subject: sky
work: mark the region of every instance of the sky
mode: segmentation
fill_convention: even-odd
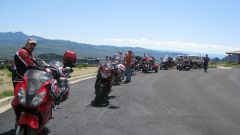
[[[0,0],[0,32],[16,32],[20,31],[28,35],[34,35],[50,39],[58,39],[69,40],[81,43],[85,43],[97,45],[130,46],[128,47],[142,47],[155,50],[180,51],[203,53],[207,53],[224,54],[228,51],[240,49],[240,0]]]

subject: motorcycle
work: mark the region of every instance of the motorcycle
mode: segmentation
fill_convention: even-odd
[[[166,56],[165,57],[160,59],[161,61],[160,66],[160,70],[164,70],[162,69],[168,70],[168,68],[172,68],[175,64],[174,65],[173,58],[172,57],[168,57],[168,55]]]
[[[147,57],[143,59],[142,71],[145,73],[150,72],[148,71],[153,71],[153,70],[157,73],[158,72],[158,68],[159,68],[157,63],[154,62],[153,58]]]
[[[138,71],[141,69],[142,69],[142,58],[140,56],[136,56],[135,59],[135,70]]]
[[[116,62],[113,63],[114,69],[113,84],[115,85],[119,85],[122,80],[124,80],[125,72],[126,74],[126,69],[124,65],[120,63]]]
[[[163,61],[163,62],[160,63],[160,70],[168,70],[168,68],[167,63]]]
[[[176,69],[180,71],[182,70],[189,71],[191,68],[191,61],[187,60],[182,60],[181,62],[180,60],[176,66]]]
[[[63,67],[62,63],[56,61],[51,63],[46,67],[52,71],[50,73],[43,71],[32,69],[27,70],[23,77],[23,82],[17,84],[14,90],[14,97],[11,103],[13,109],[16,115],[15,132],[16,135],[34,135],[41,134],[47,123],[52,117],[52,111],[55,107],[57,105],[61,102],[65,101],[68,97],[69,93],[69,85],[67,79],[72,71],[69,67]],[[14,72],[17,74],[17,71],[11,70]]]
[[[113,82],[113,85],[119,85],[122,80],[124,80],[125,72],[126,74],[126,69],[124,65],[123,64],[123,60],[121,56],[119,55],[113,55],[113,57],[112,62],[111,62],[114,68],[114,74],[112,82]]]
[[[96,77],[95,88],[95,97],[91,104],[94,106],[105,105],[106,105],[108,96],[109,92],[110,93],[113,82],[114,72],[114,68],[111,62],[103,59],[101,60],[97,60],[100,65],[98,69],[97,78]]]

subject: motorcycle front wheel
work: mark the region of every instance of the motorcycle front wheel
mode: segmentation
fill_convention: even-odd
[[[99,86],[97,89],[95,99],[94,100],[95,104],[99,104],[103,101],[105,93],[104,95],[104,87]]]
[[[37,131],[36,130],[32,128],[27,125],[18,125],[17,124],[16,129],[15,135],[37,135]]]

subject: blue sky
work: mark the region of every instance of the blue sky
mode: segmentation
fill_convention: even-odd
[[[29,35],[35,35],[51,39],[59,39],[70,40],[82,43],[86,43],[98,45],[130,46],[135,47],[137,46],[157,50],[182,51],[188,51],[202,53],[210,53],[225,54],[226,51],[240,49],[240,0],[37,0],[0,0],[0,32],[12,32],[21,31]]]

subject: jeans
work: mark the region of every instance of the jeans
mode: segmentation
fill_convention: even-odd
[[[126,81],[129,82],[131,81],[131,66],[126,66]]]
[[[204,67],[204,71],[207,72],[208,66],[208,64],[204,64],[203,67]]]

